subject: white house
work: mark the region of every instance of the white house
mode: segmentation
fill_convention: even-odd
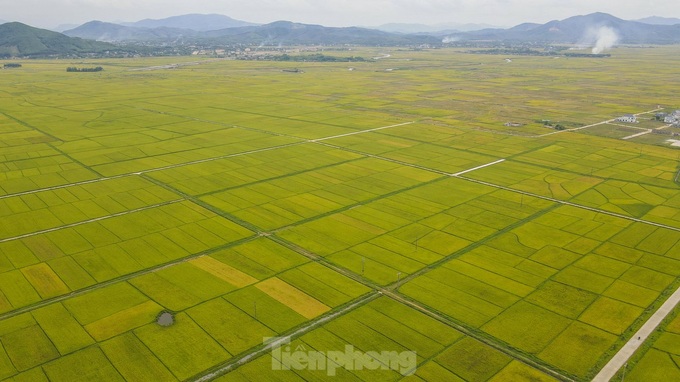
[[[637,123],[637,119],[635,115],[629,114],[627,114],[623,116],[618,118],[617,119],[618,122],[633,123]]]
[[[667,115],[666,116],[664,119],[664,123],[672,124],[676,124],[680,123],[680,110],[677,110],[672,113]]]

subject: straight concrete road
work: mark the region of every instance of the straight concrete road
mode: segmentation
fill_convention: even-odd
[[[680,287],[668,299],[633,336],[609,362],[604,367],[594,378],[592,382],[607,382],[617,373],[620,368],[624,366],[629,359],[653,332],[664,319],[670,314],[680,301]]]

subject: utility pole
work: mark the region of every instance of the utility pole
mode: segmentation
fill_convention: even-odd
[[[415,245],[415,252],[417,252],[419,248],[419,240],[424,237],[428,235],[428,233],[426,233],[420,236],[413,242],[411,243]]]

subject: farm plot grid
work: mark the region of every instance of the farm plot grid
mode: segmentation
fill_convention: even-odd
[[[0,74],[0,381],[141,380],[324,380],[331,369],[343,380],[402,380],[518,381],[587,380],[593,376],[680,284],[680,189],[674,181],[678,169],[677,150],[572,132],[546,135],[543,127],[529,126],[521,135],[501,125],[497,108],[527,115],[539,110],[588,123],[610,119],[625,106],[641,113],[652,105],[639,100],[622,106],[602,101],[597,109],[581,97],[558,106],[545,91],[525,103],[519,93],[502,90],[489,99],[490,89],[509,80],[526,92],[555,64],[569,70],[575,62],[550,63],[541,58],[528,58],[537,71],[533,74],[502,69],[488,57],[426,52],[400,52],[412,65],[389,74],[375,70],[395,64],[388,61],[360,64],[351,76],[338,64],[309,64],[303,77],[280,71],[291,64],[220,61],[166,71],[129,71],[145,62],[122,60],[102,62],[107,71],[90,76],[63,74],[64,61],[31,63],[16,74]],[[648,340],[631,368],[636,379],[659,363],[667,373],[677,373],[676,318]],[[409,356],[409,367],[375,362],[373,368],[342,367],[327,354],[350,347],[360,353],[386,350]],[[281,349],[300,349],[322,355],[325,369],[278,370],[286,359]],[[602,98],[608,98],[612,79],[587,75],[582,81],[600,81]],[[576,94],[576,89],[561,80],[550,86],[561,96]],[[270,336],[287,340],[278,352],[262,342]],[[155,323],[161,312],[171,312],[174,322],[168,328]],[[459,105],[473,101],[485,112],[473,113]],[[622,70],[630,68],[623,57],[608,64]],[[630,70],[632,81],[643,81],[638,71]],[[588,62],[594,72],[606,70]]]

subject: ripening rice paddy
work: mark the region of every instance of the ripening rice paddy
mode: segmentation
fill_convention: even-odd
[[[357,63],[352,72],[342,63],[207,60],[195,57],[90,60],[105,71],[94,73],[66,73],[69,60],[25,61],[20,69],[0,70],[0,381],[62,381],[327,380],[333,373],[343,380],[514,381],[590,380],[680,285],[680,151],[658,139],[620,139],[636,129],[597,124],[633,112],[648,126],[656,108],[678,109],[678,46],[643,49],[616,48],[608,59],[518,57],[509,65],[501,56],[469,54],[455,49],[422,50],[359,48],[351,54],[374,57],[389,51],[390,59]],[[625,378],[660,382],[679,374],[678,314],[671,314],[630,359]],[[360,357],[383,352],[403,358],[366,358],[364,367],[335,357],[349,347]],[[295,351],[316,355],[315,364],[287,364]],[[133,70],[184,61],[200,64],[161,70]],[[557,121],[574,130],[557,131],[542,125],[541,120]],[[156,320],[162,312],[173,316],[173,325],[161,326]],[[270,349],[272,337],[287,339],[285,346]],[[283,72],[298,66],[303,73]]]

